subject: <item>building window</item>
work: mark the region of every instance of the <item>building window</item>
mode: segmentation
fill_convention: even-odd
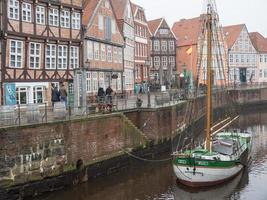
[[[18,20],[19,18],[19,1],[15,0],[9,0],[8,3],[9,3],[8,6],[9,7],[8,11],[8,15],[9,19],[13,19]]]
[[[60,23],[61,27],[66,28],[70,28],[70,12],[65,10],[62,10],[61,13],[60,19],[61,25]]]
[[[99,87],[103,87],[101,88],[105,89],[105,85],[104,72],[99,72]]]
[[[263,55],[260,55],[260,63],[264,62],[263,61]]]
[[[239,63],[239,55],[236,54],[235,57],[235,62],[238,63]]]
[[[91,83],[92,85],[91,76],[91,72],[87,72],[86,75],[86,91],[88,92],[92,92],[92,86]]]
[[[114,63],[117,63],[118,61],[118,56],[117,47],[113,47],[113,59]]]
[[[162,65],[163,67],[167,67],[167,58],[168,57],[164,56],[162,58]]]
[[[175,50],[174,41],[170,40],[172,41],[169,41],[169,49],[170,51],[174,51]]]
[[[154,59],[154,67],[159,67],[160,65],[160,57],[159,56],[155,56]]]
[[[161,42],[161,47],[162,51],[165,51],[166,53],[167,49],[167,41],[163,40]]]
[[[91,41],[87,41],[87,59],[89,60],[93,60],[93,42]]]
[[[267,69],[264,69],[264,78],[267,78]]]
[[[59,13],[57,9],[53,8],[52,7],[49,11],[49,25],[54,26],[58,26],[59,19],[58,15]]]
[[[92,72],[92,86],[93,92],[97,92],[98,90],[98,83],[97,72]]]
[[[262,70],[261,68],[259,71],[259,76],[261,79],[263,75]]]
[[[109,41],[110,41],[112,37],[111,22],[111,18],[110,17],[106,17],[105,20],[105,39]]]
[[[107,48],[107,60],[108,62],[112,62],[112,48],[113,47],[109,46]]]
[[[44,103],[44,88],[42,87],[34,87],[33,90],[33,103],[35,103],[39,104]]]
[[[36,9],[36,22],[37,24],[41,24],[44,25],[45,23],[45,7],[41,6],[37,6]]]
[[[95,42],[94,43],[94,60],[99,60],[99,43]]]
[[[160,49],[159,41],[157,40],[155,40],[154,43],[154,49],[155,51],[159,51]]]
[[[46,69],[56,69],[56,45],[52,44],[48,44],[46,48]]]
[[[169,57],[169,62],[172,67],[176,66],[175,65],[175,58],[176,57],[173,56]]]
[[[70,67],[71,69],[75,69],[79,68],[79,47],[71,46],[70,49]]]
[[[106,48],[105,44],[101,44],[101,59],[102,61],[106,61]]]
[[[27,3],[24,3],[23,1],[22,6],[22,21],[29,22],[31,22],[31,4]]]
[[[231,64],[232,62],[233,64],[233,54],[230,54],[229,56],[230,60],[229,58]]]
[[[114,19],[112,19],[111,22],[111,30],[112,34],[115,34],[116,32],[116,23]]]
[[[68,47],[65,45],[59,45],[58,48],[58,69],[67,69],[67,51]]]
[[[267,55],[265,55],[264,58],[264,62],[267,63]]]
[[[40,63],[41,51],[40,53],[41,49],[41,44],[37,43],[30,43],[30,68],[37,69],[41,68],[40,67]]]
[[[117,51],[118,55],[118,62],[121,64],[123,61],[122,54],[122,50],[120,47]]]
[[[27,88],[25,87],[18,87],[17,89],[16,87],[16,92],[17,104],[26,104],[28,103],[28,99]]]
[[[80,29],[81,19],[80,13],[74,12],[72,14],[72,28],[75,29]]]
[[[18,68],[22,68],[22,43],[23,45],[22,41],[11,40],[10,43],[10,67]]]
[[[102,20],[104,20],[102,15],[99,15],[98,18],[98,22],[99,30],[103,30],[104,28],[104,21]]]

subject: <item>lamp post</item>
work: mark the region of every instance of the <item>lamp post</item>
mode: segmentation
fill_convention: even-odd
[[[147,92],[148,104],[147,105],[149,109],[151,107],[151,103],[150,88],[150,61],[148,58],[145,62],[145,65],[147,68],[148,81]]]

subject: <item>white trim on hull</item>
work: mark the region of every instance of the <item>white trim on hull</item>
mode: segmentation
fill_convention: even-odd
[[[243,164],[240,164],[230,168],[219,168],[195,167],[195,173],[193,167],[173,165],[173,168],[176,175],[179,181],[184,184],[193,187],[200,187],[214,185],[219,184],[228,180],[234,177],[240,173],[243,168]]]

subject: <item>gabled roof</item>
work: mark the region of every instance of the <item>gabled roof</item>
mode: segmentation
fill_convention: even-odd
[[[125,9],[127,4],[128,0],[110,0],[112,5],[114,9],[115,17],[116,15],[117,20],[123,20],[124,18]]]
[[[154,20],[148,21],[148,26],[150,31],[152,35],[156,35],[155,34],[158,29],[160,25],[163,20],[163,18],[158,18],[160,19],[156,19]]]
[[[130,1],[133,14],[133,16],[136,12],[138,7],[141,7],[135,4]]]
[[[97,7],[97,6],[101,0],[85,0],[84,7],[84,15],[83,13],[82,21],[83,25],[87,25],[86,26],[89,24],[90,20],[92,17]]]
[[[179,21],[174,23],[173,28],[172,26],[172,31],[175,35],[177,39],[177,46],[185,46],[197,44],[198,40],[199,33],[200,33],[204,15],[200,15],[202,16],[190,19],[182,19]]]
[[[253,32],[249,34],[250,36],[250,38],[254,47],[255,47],[258,52],[263,53],[267,53],[267,39],[263,37],[260,33],[256,32]]]
[[[232,48],[232,47],[235,43],[244,27],[246,27],[246,25],[244,24],[240,24],[236,25],[228,26],[223,27],[223,28],[225,39],[227,43],[228,49]]]

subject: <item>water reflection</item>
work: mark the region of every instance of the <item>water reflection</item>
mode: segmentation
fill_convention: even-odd
[[[213,188],[209,188],[209,190],[190,190],[176,183],[176,178],[173,173],[171,163],[155,164],[147,164],[141,162],[134,166],[126,172],[121,174],[111,176],[107,178],[95,180],[74,188],[69,188],[64,190],[49,194],[45,196],[36,198],[42,200],[127,200],[207,200],[223,200],[227,199],[234,200],[255,200],[267,200],[267,194],[266,184],[267,180],[267,111],[263,111],[250,114],[246,113],[240,117],[239,121],[232,126],[239,129],[251,131],[254,133],[254,137],[252,155],[252,163],[247,169],[233,180],[218,187]]]

